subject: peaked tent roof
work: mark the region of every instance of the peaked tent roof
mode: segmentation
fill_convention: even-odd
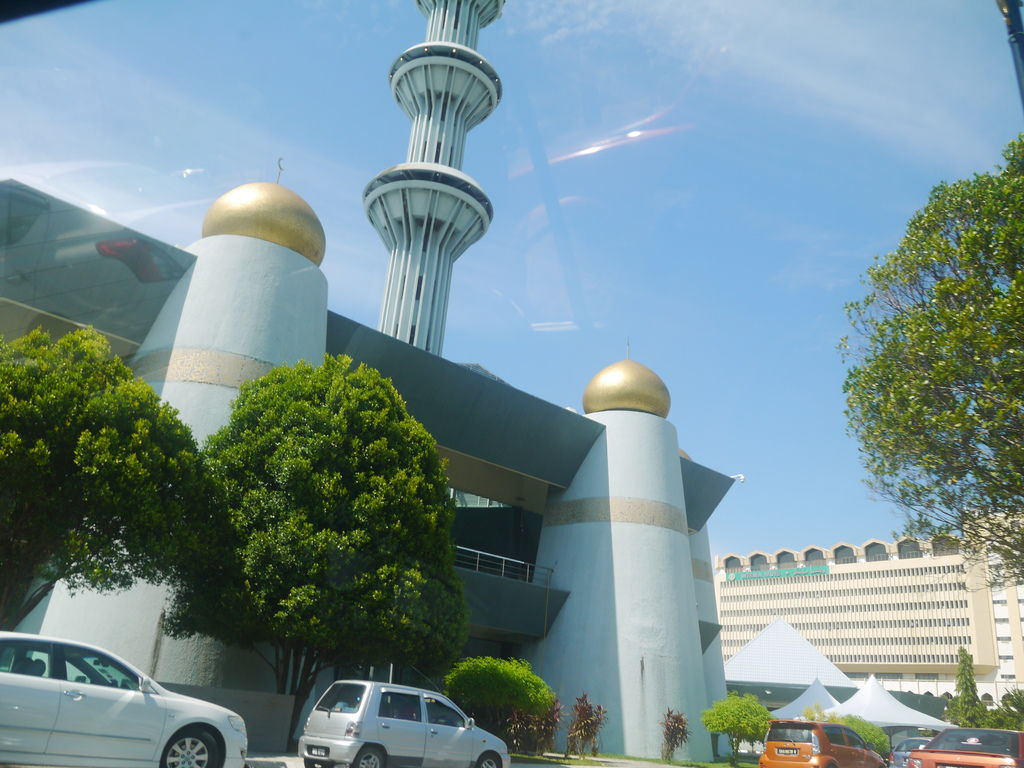
[[[815,678],[814,682],[799,696],[787,705],[772,711],[772,715],[777,718],[790,718],[801,717],[806,708],[819,706],[823,712],[833,711],[839,706],[839,702],[830,694],[820,680]]]
[[[853,696],[832,711],[839,715],[856,715],[883,728],[896,726],[940,729],[949,727],[948,723],[918,711],[899,702],[871,675]]]
[[[777,618],[724,663],[726,681],[749,682],[787,683],[810,686],[818,679],[824,685],[855,687],[854,683],[795,629],[781,618]]]

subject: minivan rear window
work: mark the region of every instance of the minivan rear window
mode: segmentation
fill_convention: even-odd
[[[977,752],[1007,755],[1013,757],[1020,757],[1018,736],[1015,732],[981,729],[960,729],[952,728],[942,732],[929,743],[926,748],[930,750],[948,750]]]
[[[765,741],[783,741],[803,743],[811,743],[812,739],[813,729],[794,725],[773,724],[770,728]]]
[[[366,691],[366,686],[358,683],[334,683],[325,693],[316,705],[317,710],[332,712],[349,713],[357,713],[361,707]]]

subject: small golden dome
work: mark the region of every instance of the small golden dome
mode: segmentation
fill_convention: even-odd
[[[324,230],[315,213],[305,200],[292,191],[280,185],[267,182],[256,182],[239,186],[219,197],[208,209],[203,223],[202,236],[225,235],[242,235],[275,243],[295,251],[319,266],[324,258],[326,242]]]
[[[598,373],[589,383],[584,391],[583,404],[585,413],[613,410],[632,410],[650,413],[664,418],[668,415],[671,404],[671,398],[667,388],[659,376],[650,369],[634,361],[627,359],[608,366]]]

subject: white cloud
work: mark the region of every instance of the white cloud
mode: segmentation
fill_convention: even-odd
[[[732,0],[588,0],[519,0],[506,6],[506,22],[512,32],[567,46],[598,35],[598,45],[615,46],[614,60],[634,49],[649,57],[678,59],[692,69],[716,50],[714,67],[749,81],[765,101],[775,101],[779,108],[843,124],[919,158],[937,158],[957,172],[976,170],[991,163],[990,127],[982,123],[978,113],[1006,94],[1006,79],[1012,77],[1008,50],[1000,51],[1003,69],[994,76],[989,61],[972,56],[980,36],[997,42],[1005,36],[994,3],[868,0],[852,3],[835,0],[774,0],[767,2]]]

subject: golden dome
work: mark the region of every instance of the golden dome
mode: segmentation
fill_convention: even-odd
[[[659,376],[650,369],[634,361],[627,359],[608,366],[598,373],[589,383],[584,391],[583,404],[585,413],[613,410],[632,410],[650,413],[664,418],[668,415],[671,404],[671,398],[667,388]]]
[[[319,266],[324,258],[326,241],[323,228],[315,213],[305,200],[292,191],[280,185],[267,182],[256,182],[239,186],[219,197],[208,209],[203,223],[202,236],[225,235],[242,235],[267,241],[289,248]]]

